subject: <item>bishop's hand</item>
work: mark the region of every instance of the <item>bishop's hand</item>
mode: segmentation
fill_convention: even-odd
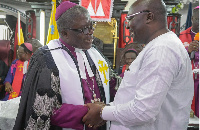
[[[188,48],[188,52],[191,53],[193,51],[198,51],[199,49],[199,42],[197,41],[192,41],[189,46]]]
[[[89,109],[87,114],[84,116],[82,120],[85,124],[86,125],[89,127],[93,127],[95,128],[104,124],[105,122],[101,117],[102,108],[106,105],[105,104],[101,102],[97,102],[95,103],[89,103],[85,105],[89,108],[87,109]]]

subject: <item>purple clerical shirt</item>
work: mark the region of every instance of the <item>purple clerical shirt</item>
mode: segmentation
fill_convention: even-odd
[[[51,124],[62,127],[63,128],[70,128],[78,130],[83,130],[84,126],[84,124],[82,121],[82,119],[86,113],[87,113],[88,109],[86,106],[80,105],[76,105],[63,103],[61,107],[53,112],[53,114],[51,117]],[[83,90],[84,90],[85,104],[90,103],[91,103],[91,100],[93,100],[93,94],[91,90],[92,90],[93,84],[93,79],[94,81],[94,90],[97,98],[100,98],[100,93],[94,75],[93,77],[89,77],[87,70],[85,69],[87,79],[80,79],[82,80]],[[66,43],[60,38],[59,40],[69,49],[75,58],[76,60],[77,58],[75,48],[71,46]],[[86,125],[86,129],[89,130],[93,130],[95,129],[89,128]]]

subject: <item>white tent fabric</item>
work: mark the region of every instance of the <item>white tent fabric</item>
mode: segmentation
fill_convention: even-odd
[[[19,104],[21,96],[7,101],[0,101],[0,130],[12,130],[14,126],[16,118],[18,112]]]

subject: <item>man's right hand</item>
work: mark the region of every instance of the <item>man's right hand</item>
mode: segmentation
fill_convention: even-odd
[[[188,51],[190,53],[193,51],[198,51],[199,49],[199,42],[195,40],[196,41],[193,41],[189,44]]]
[[[13,89],[10,83],[8,82],[6,83],[5,84],[5,91],[9,93],[12,93],[13,91]]]

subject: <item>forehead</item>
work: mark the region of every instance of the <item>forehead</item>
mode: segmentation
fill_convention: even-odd
[[[133,52],[128,52],[124,55],[127,57],[132,57],[137,55]]]
[[[74,24],[75,22],[74,26],[78,27],[82,27],[87,25],[91,23],[92,20],[90,16],[88,15],[90,14],[82,14],[76,18],[75,19]]]
[[[23,52],[24,50],[24,48],[20,46],[19,45],[18,51]]]
[[[136,1],[129,9],[128,15],[132,14],[137,13],[143,10],[147,10],[146,3],[143,2],[143,3],[140,1]]]

